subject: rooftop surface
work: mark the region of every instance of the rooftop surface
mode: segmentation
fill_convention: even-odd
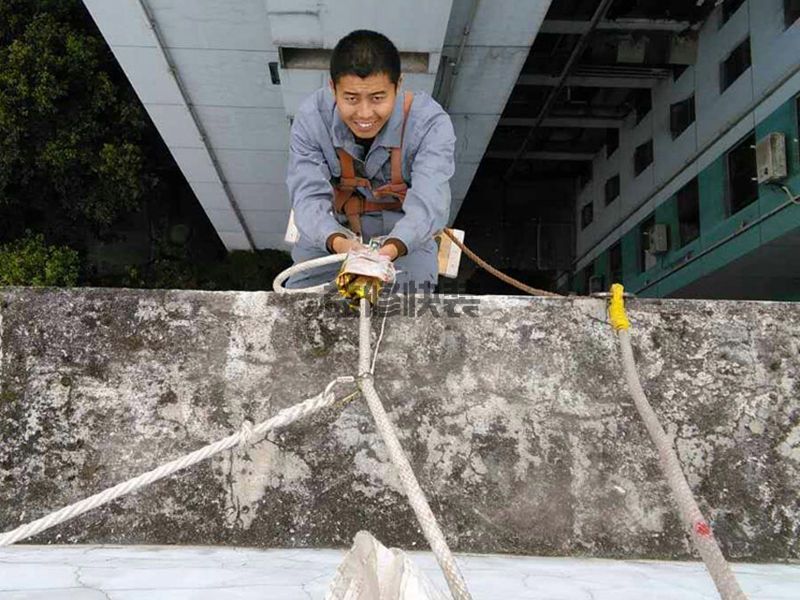
[[[21,546],[0,549],[0,600],[189,600],[322,600],[345,551],[341,550],[263,550],[239,548],[144,546]],[[710,600],[718,597],[701,563],[650,561],[619,561],[596,559],[552,558],[490,555],[461,555],[458,559],[475,600]],[[750,600],[795,600],[800,593],[800,565],[738,564],[732,566]],[[443,591],[446,587],[431,553],[411,553],[413,562]]]

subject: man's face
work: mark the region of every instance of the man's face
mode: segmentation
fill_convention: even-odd
[[[392,83],[388,75],[384,73],[380,73],[361,78],[355,75],[342,75],[335,84],[331,81],[330,85],[334,93],[338,110],[343,121],[357,138],[368,139],[374,138],[389,119],[393,111],[398,87]]]

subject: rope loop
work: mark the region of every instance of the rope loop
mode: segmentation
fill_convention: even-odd
[[[247,447],[251,444],[254,434],[253,428],[253,424],[250,420],[246,419],[242,423],[239,434],[240,436],[239,449],[243,449]]]

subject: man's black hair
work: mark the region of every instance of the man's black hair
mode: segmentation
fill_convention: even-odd
[[[378,32],[369,30],[355,30],[339,40],[332,53],[330,64],[330,76],[335,85],[343,75],[355,75],[361,78],[365,78],[369,76],[385,73],[393,84],[398,85],[401,72],[401,64],[399,52],[393,43],[384,35]]]

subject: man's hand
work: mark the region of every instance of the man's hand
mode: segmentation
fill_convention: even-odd
[[[398,256],[398,252],[397,247],[393,244],[387,244],[378,249],[378,254],[386,256],[393,262]]]
[[[351,250],[365,248],[365,246],[358,240],[341,236],[336,238],[330,243],[335,254],[343,254],[347,253]]]

